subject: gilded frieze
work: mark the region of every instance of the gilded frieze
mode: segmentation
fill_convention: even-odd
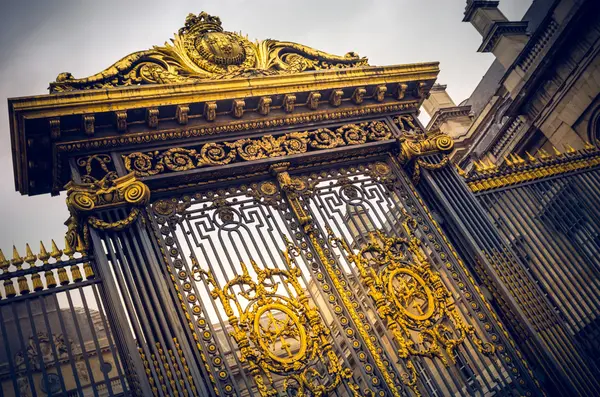
[[[230,142],[219,143],[213,142],[204,144],[198,149],[174,148],[163,151],[157,151],[144,153],[140,152],[131,153],[123,156],[125,168],[137,176],[151,176],[166,172],[176,172],[205,167],[223,165],[239,162],[280,157],[304,153],[313,150],[329,149],[391,139],[392,133],[389,127],[381,121],[372,121],[356,124],[347,124],[335,129],[321,128],[312,131],[292,132],[276,137],[268,135],[258,138],[245,138]]]

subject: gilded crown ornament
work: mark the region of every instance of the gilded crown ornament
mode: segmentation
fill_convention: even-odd
[[[108,68],[97,74],[84,78],[77,79],[67,72],[59,74],[55,82],[50,83],[50,92],[57,92],[148,84],[166,84],[191,83],[209,79],[218,79],[290,73],[296,73],[313,70],[368,66],[367,59],[350,52],[343,56],[336,56],[295,43],[267,39],[262,41],[251,42],[245,37],[238,33],[224,31],[219,17],[203,12],[197,15],[189,14],[184,25],[171,41],[163,46],[156,46],[149,50],[139,51],[126,56]]]

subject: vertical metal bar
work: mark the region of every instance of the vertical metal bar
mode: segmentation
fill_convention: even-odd
[[[52,293],[51,296],[53,298],[55,307],[57,308],[57,315],[63,336],[66,340],[66,346],[69,359],[73,375],[77,388],[78,394],[83,397],[83,390],[81,382],[77,374],[77,370],[75,364],[75,358],[73,353],[71,344],[69,340],[69,335],[67,332],[64,320],[60,309],[60,305],[56,293]]]
[[[26,307],[27,313],[30,323],[33,338],[35,345],[38,350],[38,356],[40,368],[42,375],[43,382],[48,382],[48,375],[45,366],[44,358],[39,350],[40,344],[38,337],[37,330],[34,319],[30,304],[31,297],[27,298],[24,303]],[[34,390],[34,395],[35,393],[36,385],[32,383],[32,387]],[[13,306],[17,306],[14,303]],[[26,354],[26,352],[23,353]]]
[[[92,369],[90,363],[87,350],[85,344],[85,342],[82,336],[81,331],[77,317],[75,313],[75,310],[69,290],[66,290],[65,293],[69,306],[77,337],[79,341],[81,348],[82,355],[84,359],[87,370],[90,377],[90,385],[95,397],[98,397],[98,391],[96,386]]]
[[[140,261],[147,263],[152,261],[140,248],[137,240],[133,232],[129,229],[121,233],[124,235],[122,241],[126,247],[120,248],[120,254],[129,259],[131,265],[128,273],[136,287],[138,294],[142,294],[143,307],[146,311],[145,314],[153,324],[156,331],[155,336],[159,337],[165,348],[170,347],[171,351],[175,349],[172,338],[165,339],[164,334],[171,335],[171,331],[163,315],[158,316],[154,313],[161,313],[164,309],[155,306],[155,303],[159,302],[154,284],[150,279],[146,267],[141,265]],[[179,385],[182,393],[192,393],[192,389],[188,379],[186,377],[182,377],[187,386],[184,390],[184,385]],[[175,374],[178,367],[182,374],[185,373],[183,365],[180,361],[170,362]],[[142,234],[138,230],[138,235]],[[169,361],[169,354],[167,358]]]
[[[23,353],[23,357],[25,362],[26,370],[29,383],[33,392],[33,397],[37,396],[35,385],[32,374],[33,374],[33,370],[27,352],[27,348],[23,338],[24,336],[21,328],[20,321],[16,308],[17,304],[14,303],[10,305],[11,307],[17,331],[19,341]]]
[[[100,291],[102,297],[102,301],[105,302],[111,328],[118,343],[117,347],[120,351],[123,358],[128,357],[133,365],[132,369],[130,362],[126,364],[130,373],[135,375],[138,384],[140,388],[139,393],[145,396],[151,396],[152,392],[146,372],[140,357],[134,340],[129,330],[129,323],[120,299],[114,294],[121,289],[117,288],[121,281],[113,279],[108,259],[104,251],[102,241],[95,230],[90,230],[98,272],[102,281],[102,287]],[[129,311],[130,307],[130,303],[126,297],[122,297],[125,308]],[[144,348],[143,340],[138,339],[140,347]],[[144,349],[149,358],[148,350]],[[134,382],[127,382],[130,384]]]
[[[116,350],[116,346],[113,337],[113,331],[110,327],[105,316],[103,304],[99,296],[96,284],[91,286],[93,292],[95,301],[97,302],[102,323],[105,330],[110,351],[113,358],[114,359],[119,381],[123,388],[125,393],[127,390],[127,386],[121,366],[119,355]]]
[[[108,392],[110,396],[114,395],[112,388],[111,382],[106,371],[104,371],[105,365],[104,359],[102,353],[99,343],[97,334],[90,313],[85,295],[83,292],[83,287],[76,288],[81,296],[83,306],[88,322],[88,327],[89,325],[91,335],[93,340],[100,366],[100,369],[104,376],[105,381]]]
[[[160,357],[153,342],[149,344],[148,336],[143,330],[150,330],[146,320],[145,316],[140,316],[135,308],[143,306],[136,295],[131,293],[129,282],[125,273],[128,269],[127,263],[123,261],[124,257],[121,253],[117,253],[119,249],[118,237],[113,233],[106,233],[106,247],[111,260],[115,277],[118,284],[122,301],[125,303],[131,326],[133,327],[136,338],[141,348],[144,350],[147,357],[151,357],[150,350]],[[169,391],[170,396],[172,392],[171,385],[167,382],[160,383],[159,379],[160,375],[158,373],[154,375],[155,381],[163,386]],[[166,370],[162,364],[162,360],[158,360],[158,367],[157,372],[160,370],[165,378],[166,376]],[[136,359],[140,354],[136,354]]]
[[[4,345],[7,355],[7,359],[10,373],[10,377],[13,383],[13,390],[16,396],[19,397],[20,393],[18,384],[17,379],[17,372],[14,367],[13,360],[13,355],[11,351],[9,340],[9,336],[6,329],[4,315],[3,311],[5,306],[0,306],[0,325],[2,332],[4,342],[5,341]]]
[[[43,316],[46,328],[48,332],[49,338],[51,341],[51,346],[53,355],[55,360],[55,364],[61,387],[63,393],[67,393],[66,387],[63,376],[60,362],[60,358],[56,349],[56,346],[54,342],[53,334],[48,317],[45,301],[46,297],[42,296],[38,298],[40,302],[41,309]]]

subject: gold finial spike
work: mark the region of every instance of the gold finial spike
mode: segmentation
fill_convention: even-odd
[[[545,160],[551,157],[546,150],[542,149],[540,149],[539,152],[539,158]]]
[[[26,256],[23,258],[25,262],[26,262],[31,266],[33,266],[37,260],[37,256],[33,254],[29,244],[27,242],[26,247]]]
[[[69,257],[69,259],[73,259],[75,251],[74,250],[69,243],[68,239],[65,236],[65,247],[63,251],[63,253]]]
[[[40,253],[38,254],[38,258],[45,264],[47,264],[50,257],[50,255],[47,251],[42,241],[40,241]]]
[[[518,164],[524,164],[526,163],[524,159],[520,157],[517,153],[514,153],[513,155],[516,160]]]
[[[10,264],[10,261],[6,259],[1,249],[0,250],[0,269],[4,272],[6,272]]]
[[[473,164],[475,171],[479,173],[481,171],[481,167],[480,166],[475,159],[473,162]]]
[[[83,257],[84,256],[87,254],[87,250],[80,236],[78,234],[77,237],[77,244],[75,248],[75,251],[80,253]]]
[[[19,254],[15,246],[13,244],[13,258],[10,262],[18,268],[20,268],[24,260],[23,259]]]
[[[556,156],[560,156],[563,154],[554,146],[552,146],[554,153]]]
[[[50,256],[56,260],[60,260],[63,254],[62,250],[59,250],[54,240],[52,240],[51,245],[52,251],[50,252]]]
[[[513,165],[513,162],[510,160],[508,156],[504,156],[505,162],[506,160],[506,165],[510,167],[514,166]]]
[[[530,152],[527,151],[525,152],[529,161],[534,162],[537,160]]]
[[[466,172],[457,164],[455,164],[456,170],[457,168],[458,173],[461,177],[465,177],[466,176]]]
[[[565,147],[567,153],[572,154],[576,153],[576,151],[571,145],[567,143],[567,144],[562,145]]]
[[[594,148],[594,147],[589,141],[585,141],[584,149],[587,150],[593,150]]]
[[[497,167],[493,161],[492,163],[492,160],[488,158],[488,166],[489,164],[488,168],[489,170],[493,170],[497,169]]]

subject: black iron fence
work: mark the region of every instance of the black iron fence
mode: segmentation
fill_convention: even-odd
[[[469,186],[474,190],[478,200],[487,210],[501,234],[510,244],[553,305],[555,310],[563,320],[566,328],[585,348],[589,359],[595,361],[596,365],[600,364],[600,277],[600,168],[598,151],[591,149],[578,153],[567,153],[554,158],[532,159],[528,161],[515,159],[522,164],[512,164],[505,174],[505,182],[496,187],[486,188],[481,182],[487,178],[470,178]],[[508,183],[507,176],[513,174],[513,183]]]
[[[52,248],[49,253],[41,243],[39,255],[33,254],[28,244],[23,258],[14,247],[12,259],[8,260],[0,253],[0,396],[19,396],[24,397],[54,395],[83,396],[110,396],[126,394],[129,388],[103,302],[102,282],[95,272],[95,263],[83,253],[69,247],[60,251],[52,241]]]

